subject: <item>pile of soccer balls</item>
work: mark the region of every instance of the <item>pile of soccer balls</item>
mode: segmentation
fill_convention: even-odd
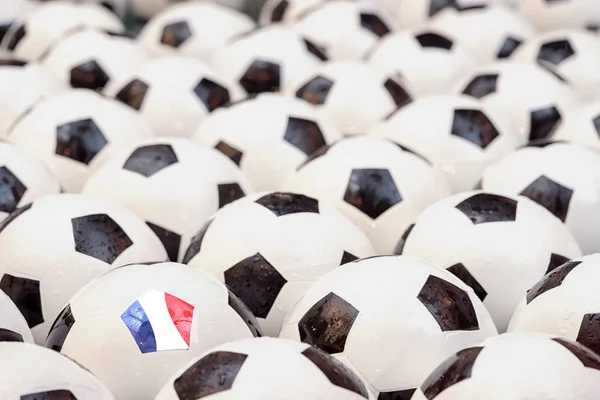
[[[0,0],[0,400],[599,400],[600,387],[600,0]],[[259,9],[258,23],[249,14]]]

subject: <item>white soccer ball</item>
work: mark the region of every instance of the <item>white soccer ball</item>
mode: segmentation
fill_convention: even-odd
[[[160,12],[144,25],[138,36],[138,42],[156,56],[177,54],[194,57],[208,62],[213,52],[227,43],[231,38],[253,29],[255,25],[251,18],[234,10],[210,1],[187,1],[176,3]]]
[[[491,314],[500,332],[506,331],[509,320],[518,303],[529,288],[548,272],[570,259],[580,256],[581,252],[574,238],[561,221],[540,205],[522,196],[503,196],[490,192],[476,191],[457,194],[433,204],[420,214],[416,221],[399,239],[395,253],[419,258],[450,271],[472,288]]]
[[[235,164],[215,150],[202,147],[183,138],[168,138],[161,137],[137,142],[129,148],[117,154],[89,178],[82,193],[103,198],[119,204],[129,209],[147,224],[161,240],[167,251],[170,260],[175,261],[180,260],[195,234],[217,210],[227,204],[252,192],[250,185]]]
[[[0,361],[0,370],[5,378],[0,385],[0,396],[4,399],[21,399],[25,400],[48,399],[116,400],[102,382],[87,370],[71,360],[51,350],[35,345],[27,343],[0,343],[0,351],[4,356]]]
[[[600,99],[589,103],[568,109],[564,114],[560,124],[551,136],[552,140],[572,142],[581,145],[600,151]]]
[[[287,177],[295,171],[309,156],[322,147],[342,139],[342,135],[330,119],[300,99],[285,97],[270,93],[262,93],[255,97],[219,110],[203,120],[191,138],[202,145],[216,148],[236,163],[249,179],[254,189],[260,191],[277,189]]]
[[[396,28],[393,20],[379,7],[377,3],[370,0],[338,0],[334,1],[323,1],[309,11],[293,25],[294,29],[321,48],[333,60],[351,60],[358,61],[362,59],[370,48],[381,38],[390,33]]]
[[[552,135],[560,124],[563,116],[569,108],[580,105],[581,99],[572,86],[565,82],[563,78],[542,64],[538,65],[534,64],[507,60],[477,68],[456,86],[456,93],[462,93],[480,100],[485,104],[505,114],[511,121],[516,132],[520,134],[523,141],[542,139]]]
[[[595,0],[575,0],[559,1],[537,0],[522,0],[517,3],[517,8],[520,14],[530,21],[539,31],[544,32],[559,29],[577,29],[586,28],[594,30],[600,26],[600,3]]]
[[[17,342],[34,343],[33,336],[25,318],[17,307],[10,298],[4,292],[0,292],[0,342]]]
[[[280,398],[284,395],[286,400],[362,400],[370,398],[367,387],[361,378],[341,363],[326,353],[309,345],[288,340],[271,338],[257,338],[232,342],[213,348],[194,360],[172,377],[155,400],[179,400],[183,398],[201,398],[207,394],[213,400],[231,400],[235,399],[256,400]],[[212,380],[217,377],[223,384]]]
[[[65,37],[49,50],[48,54],[40,61],[42,67],[49,71],[55,78],[66,85],[76,88],[85,88],[101,92],[110,81],[117,81],[135,72],[149,57],[146,51],[133,40],[122,36],[115,36],[96,29],[86,29]]]
[[[238,82],[248,94],[256,94],[262,92],[273,92],[284,90],[289,86],[305,76],[308,72],[316,69],[322,61],[327,61],[327,55],[314,44],[289,28],[278,26],[269,26],[248,33],[230,40],[228,44],[215,51],[210,60],[211,65],[225,77],[230,80]]]
[[[221,77],[219,73],[203,62],[182,56],[173,56],[150,60],[139,68],[135,73],[117,82],[112,83],[107,86],[105,91],[106,95],[115,98],[140,113],[150,124],[158,136],[172,136],[185,137],[189,136],[201,121],[214,110],[227,104],[243,98],[243,90],[240,86]]]
[[[386,120],[369,131],[371,137],[384,138],[415,151],[434,164],[446,177],[454,192],[468,191],[475,187],[485,167],[509,154],[523,142],[513,131],[511,123],[505,116],[466,96],[443,95],[422,97],[400,109]]]
[[[525,196],[545,207],[564,223],[576,239],[584,255],[600,252],[600,245],[597,240],[600,230],[600,155],[596,152],[579,145],[564,143],[541,142],[538,147],[533,141],[531,146],[525,147],[509,155],[486,169],[481,182],[482,189],[500,194]]]
[[[264,192],[243,198],[220,210],[197,232],[185,254],[184,263],[209,273],[221,280],[242,300],[259,320],[266,335],[278,336],[284,316],[314,281],[343,264],[376,254],[365,234],[332,205],[301,194],[281,192]],[[236,243],[236,247],[231,247],[231,243]]]
[[[207,274],[184,265],[173,263],[149,263],[129,265],[114,269],[87,285],[74,296],[56,319],[44,345],[58,351],[86,367],[108,386],[117,399],[153,399],[171,376],[187,363],[211,348],[227,342],[261,336],[257,322],[242,302],[229,291],[224,284]]]
[[[341,132],[346,136],[366,134],[373,126],[383,120],[395,110],[411,101],[411,96],[404,83],[399,81],[395,76],[389,76],[379,71],[373,67],[360,62],[346,61],[340,61],[324,64],[315,70],[308,72],[305,76],[289,86],[284,93],[289,96],[293,96],[303,99],[316,106],[319,111],[331,118]]]
[[[549,398],[557,400],[592,400],[596,398],[600,387],[600,357],[581,345],[559,337],[530,333],[528,334],[506,334],[486,339],[479,345],[462,349],[439,365],[427,378],[413,396],[411,400],[456,400],[475,399],[498,400],[544,400]]]
[[[352,262],[327,274],[310,287],[286,317],[280,337],[304,342],[327,352],[362,375],[374,390],[379,393],[379,398],[407,398],[439,362],[462,348],[473,345],[486,338],[497,334],[493,321],[482,303],[468,286],[446,271],[415,259],[401,256],[379,256]]]
[[[121,148],[143,138],[148,138],[154,135],[152,129],[141,117],[124,105],[86,89],[73,89],[55,94],[39,101],[13,125],[6,140],[33,156],[45,162],[67,192],[78,192],[92,172],[96,170]]]
[[[390,141],[361,137],[341,141],[328,148],[324,148],[285,181],[283,185],[284,190],[300,193],[331,202],[365,232],[379,254],[390,254],[398,238],[424,208],[436,201],[449,195],[450,191],[445,178],[420,156],[407,148],[403,149]]]

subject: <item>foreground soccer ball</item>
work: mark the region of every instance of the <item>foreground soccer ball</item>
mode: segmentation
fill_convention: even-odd
[[[185,254],[183,262],[209,273],[221,280],[244,302],[259,320],[266,335],[277,336],[286,313],[312,283],[323,275],[343,264],[375,254],[372,246],[364,233],[330,204],[310,197],[293,193],[277,192],[262,192],[237,201],[219,211],[197,232]],[[236,243],[235,249],[230,247],[230,243]]]
[[[515,308],[528,289],[544,275],[569,259],[580,256],[581,252],[574,238],[561,221],[540,205],[524,197],[508,197],[489,192],[478,191],[457,194],[433,204],[420,214],[414,225],[409,227],[399,239],[395,253],[419,258],[447,269],[472,288],[491,314],[500,332],[504,332]]]
[[[43,197],[11,214],[0,226],[0,289],[10,297],[25,317],[37,343],[42,343],[53,320],[74,293],[98,275],[124,263],[164,260],[168,257],[156,235],[132,213],[118,206],[93,197],[71,194],[62,194]]]
[[[327,352],[360,373],[379,394],[379,399],[392,398],[407,398],[439,362],[462,348],[473,345],[486,338],[497,334],[493,321],[481,302],[468,286],[448,272],[415,259],[399,256],[381,256],[368,258],[347,264],[329,273],[315,283],[294,306],[286,318],[280,337],[298,340]]]
[[[4,355],[0,361],[0,371],[5,378],[0,385],[0,392],[5,399],[35,400],[40,399],[63,399],[116,400],[100,380],[87,370],[73,361],[55,352],[36,345],[25,343],[0,343],[0,351]]]
[[[308,398],[315,400],[362,400],[370,398],[367,387],[361,378],[340,362],[324,352],[309,345],[288,340],[271,338],[255,338],[228,343],[209,350],[176,374],[165,386],[155,400],[175,400],[208,397],[215,400],[236,399],[243,400],[260,400],[270,398],[279,398],[284,392],[289,400],[304,400]],[[220,382],[213,381],[217,376]]]
[[[564,400],[594,400],[600,388],[600,357],[577,343],[558,337],[539,334],[507,334],[487,339],[479,345],[462,349],[439,365],[425,380],[411,400],[454,400],[475,399],[498,400],[544,400],[549,398]]]
[[[210,148],[205,148],[182,138],[156,138],[139,142],[117,154],[95,173],[90,178],[83,189],[83,193],[113,201],[129,209],[145,222],[161,240],[172,262],[180,260],[195,234],[216,211],[227,204],[252,192],[250,185],[235,164],[217,151]]]
[[[153,399],[170,377],[185,364],[215,346],[231,341],[249,338],[259,335],[257,322],[242,302],[229,291],[226,286],[207,274],[180,264],[172,263],[148,263],[123,266],[103,275],[86,286],[73,297],[55,321],[46,340],[45,345],[73,359],[94,373],[120,399]]]
[[[0,342],[18,342],[33,343],[34,341],[31,331],[24,317],[20,311],[10,298],[4,292],[0,292]]]

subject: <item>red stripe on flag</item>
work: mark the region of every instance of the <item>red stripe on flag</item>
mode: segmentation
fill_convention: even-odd
[[[190,346],[190,331],[191,333],[194,306],[180,299],[165,292],[165,299],[167,308],[170,316],[176,328],[187,345]]]

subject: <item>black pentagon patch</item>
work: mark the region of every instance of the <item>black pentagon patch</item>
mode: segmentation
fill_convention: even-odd
[[[561,285],[564,280],[573,269],[579,265],[582,261],[569,261],[563,264],[546,275],[531,288],[527,291],[526,302],[528,304],[542,294]]]
[[[600,26],[592,24],[588,25],[586,25],[585,28],[586,30],[591,32],[598,33],[600,30]]]
[[[473,109],[455,109],[451,131],[451,135],[459,137],[468,141],[482,149],[486,149],[488,145],[494,141],[499,136],[498,132],[492,123],[488,118],[481,110]]]
[[[348,252],[344,251],[342,257],[341,262],[340,260],[340,265],[342,265],[359,259],[359,258],[352,254]]]
[[[274,192],[265,195],[254,202],[266,208],[278,217],[298,213],[319,213],[319,205],[318,200],[301,194],[282,192]]]
[[[358,310],[342,298],[333,293],[329,293],[310,308],[298,322],[298,327],[301,341],[331,354],[343,353],[347,338],[354,323],[359,314]]]
[[[404,88],[399,84],[395,81],[391,79],[387,79],[384,83],[384,86],[392,98],[392,99],[397,107],[400,108],[412,102],[412,98]]]
[[[562,118],[560,113],[556,107],[552,106],[546,108],[535,110],[530,113],[530,129],[529,140],[531,141],[546,138],[552,135],[560,123]]]
[[[445,390],[462,381],[471,377],[473,367],[476,360],[483,347],[471,347],[460,351],[443,362],[428,376],[420,387],[425,396],[428,400],[432,400]]]
[[[43,392],[34,393],[20,396],[20,400],[78,400],[72,393],[71,391],[64,389],[60,389],[58,390],[54,390]]]
[[[51,327],[45,341],[44,346],[53,350],[60,352],[72,327],[76,321],[71,310],[70,305],[67,305],[56,318]]]
[[[179,400],[196,400],[208,397],[214,394],[230,390],[248,355],[223,351],[216,351],[205,356],[196,362],[174,381],[173,386]]]
[[[598,356],[600,353],[600,313],[588,313],[583,316],[578,333],[576,340],[579,344],[580,343],[596,353]]]
[[[464,200],[454,207],[471,220],[473,224],[508,221],[515,221],[516,217],[518,202],[512,199],[494,194],[484,193],[478,193]]]
[[[311,154],[310,155],[300,166],[298,166],[297,170],[301,169],[303,167],[308,164],[312,161],[318,158],[319,158],[327,153],[331,147],[330,145],[325,145],[320,148],[316,151]]]
[[[410,400],[416,390],[417,389],[406,389],[404,390],[395,391],[387,392],[382,392],[378,395],[377,400]]]
[[[22,207],[18,208],[13,212],[6,217],[0,224],[0,232],[1,232],[12,222],[22,214],[27,211],[32,207],[32,203],[28,203],[30,204],[25,205]]]
[[[502,59],[509,58],[513,53],[524,41],[511,37],[507,37],[502,44],[497,54],[497,59]]]
[[[196,234],[192,237],[190,244],[187,249],[182,260],[182,264],[187,264],[200,252],[203,239],[209,227],[214,219],[209,219]]]
[[[477,76],[470,81],[465,88],[462,93],[466,95],[480,99],[492,93],[496,92],[497,88],[498,74],[489,74],[487,75],[483,75]]]
[[[209,112],[211,112],[220,107],[224,106],[230,102],[230,95],[228,90],[224,87],[208,79],[204,78],[193,88],[194,92],[203,103]]]
[[[254,94],[264,92],[279,92],[281,85],[281,73],[279,65],[268,61],[259,60],[255,60],[249,67],[239,80],[240,85],[244,88],[247,93]]]
[[[192,34],[187,22],[183,21],[179,21],[172,23],[168,24],[163,28],[160,40],[160,43],[170,47],[177,48],[181,46],[184,42],[192,36]]]
[[[167,229],[149,222],[145,222],[150,228],[158,237],[162,243],[165,248],[170,261],[177,262],[178,255],[181,239],[180,235]]]
[[[215,149],[219,151],[233,161],[236,165],[240,166],[243,154],[241,151],[223,141],[219,141],[214,147]]]
[[[108,143],[102,132],[92,119],[85,119],[67,123],[56,127],[56,145],[55,154],[88,165],[93,159]]]
[[[44,322],[41,300],[39,281],[26,278],[13,276],[5,273],[0,281],[0,289],[12,300],[26,320],[30,329]]]
[[[571,259],[558,254],[552,253],[551,252],[550,260],[547,268],[546,273],[547,274],[555,270],[555,269],[568,262],[572,260]]]
[[[402,201],[402,197],[390,173],[387,169],[353,169],[344,195],[344,201],[353,206],[371,218],[375,219],[392,207]]]
[[[92,60],[74,67],[70,71],[70,85],[74,88],[83,88],[98,91],[102,91],[109,81],[111,79],[96,61]]]
[[[17,46],[26,35],[26,29],[24,25],[21,25],[14,31],[7,44],[7,49],[12,52],[15,51],[15,50]]]
[[[302,39],[305,45],[307,51],[322,61],[327,61],[328,59],[327,55],[325,54],[325,50],[312,42],[306,39]]]
[[[1,166],[0,169],[0,211],[8,213],[15,211],[20,201],[24,195],[27,189],[23,183],[5,166]]]
[[[360,22],[362,27],[369,31],[373,33],[380,38],[390,33],[390,28],[376,15],[369,13],[360,13]]]
[[[274,7],[270,17],[270,21],[273,22],[279,22],[283,21],[286,12],[289,6],[289,2],[286,0],[282,0]]]
[[[301,87],[295,94],[295,96],[304,100],[314,105],[320,105],[324,104],[327,98],[329,92],[334,85],[333,81],[321,76],[316,76]]]
[[[596,132],[599,137],[600,137],[600,114],[598,117],[594,118],[592,122],[594,126]]]
[[[406,242],[411,232],[415,226],[414,222],[408,226],[397,243],[394,249],[393,254],[400,255],[402,255]]]
[[[284,138],[284,140],[308,156],[327,144],[320,128],[316,122],[310,120],[294,117],[289,117]]]
[[[600,357],[595,353],[589,349],[578,343],[565,340],[561,338],[553,338],[552,340],[557,343],[561,345],[571,352],[585,367],[600,370]]]
[[[448,50],[452,50],[453,42],[449,39],[436,33],[430,32],[425,32],[414,37],[422,48],[436,48]]]
[[[219,209],[226,205],[232,202],[245,196],[245,194],[241,187],[236,183],[231,183],[227,184],[221,184],[217,185],[219,201]]]
[[[131,171],[147,177],[151,176],[165,168],[178,162],[178,159],[171,145],[169,144],[153,144],[136,148],[124,163],[123,169]]]
[[[115,97],[115,99],[121,102],[138,111],[141,109],[144,99],[149,87],[146,83],[138,79],[134,79],[125,86],[119,91]]]
[[[110,264],[123,253],[126,249],[130,247],[133,243],[124,230],[110,217],[106,214],[94,214],[71,219],[75,244],[75,250],[80,253]]]
[[[6,24],[4,24],[0,25],[0,42],[2,41],[5,36],[7,32],[10,28],[12,24],[10,23]]]
[[[316,347],[309,347],[301,353],[304,356],[318,368],[319,368],[332,384],[334,385],[358,394],[368,399],[369,395],[367,390],[361,379],[356,376],[351,370],[342,363]]]
[[[470,331],[479,329],[478,319],[475,310],[467,292],[451,283],[433,275],[430,275],[418,294],[417,298],[427,309],[436,321],[443,332],[448,331],[463,330]]]
[[[24,342],[22,335],[16,332],[7,329],[1,328],[0,329],[0,342]]]
[[[268,314],[275,302],[279,293],[288,281],[278,272],[274,266],[259,253],[242,260],[224,272],[225,282],[231,289],[234,294],[244,302],[256,317],[262,318],[266,318]]]
[[[519,194],[528,198],[541,205],[547,209],[563,222],[565,222],[567,215],[571,199],[573,194],[573,190],[558,183],[550,179],[543,175],[541,175],[523,190]]]
[[[231,290],[228,286],[228,304],[238,315],[244,321],[254,337],[262,337],[262,331],[259,324],[254,315],[243,301],[238,298]]]
[[[458,5],[456,4],[456,0],[430,0],[429,2],[428,17],[432,17],[441,11],[446,8],[453,8],[458,9]]]
[[[477,296],[481,301],[484,301],[488,293],[485,290],[462,263],[456,263],[446,269],[457,277],[463,282],[472,288]]]
[[[563,62],[565,60],[573,56],[575,53],[569,41],[567,40],[558,40],[550,42],[542,44],[539,51],[537,56],[537,60],[544,61],[556,66]]]

